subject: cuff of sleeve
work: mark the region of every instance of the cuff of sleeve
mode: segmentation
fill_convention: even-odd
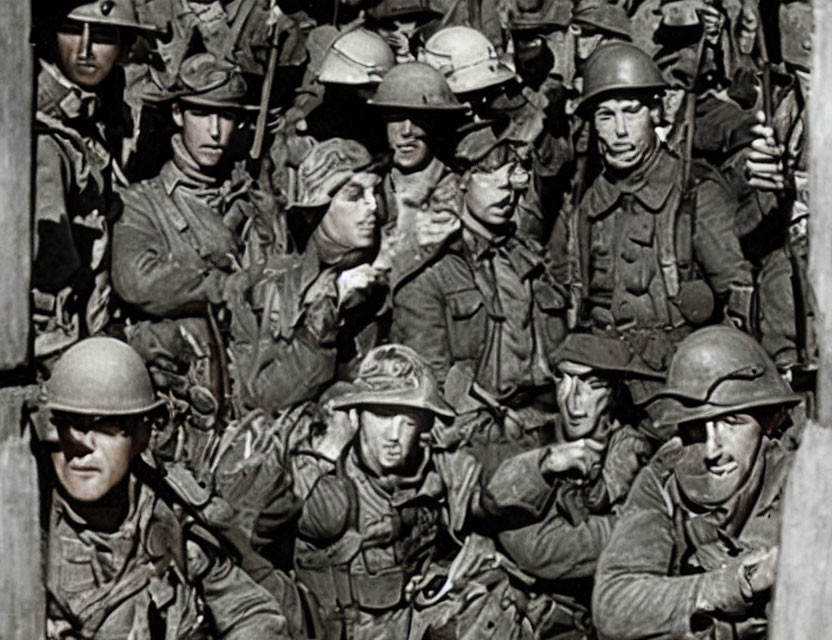
[[[740,570],[736,564],[732,564],[726,567],[708,572],[703,575],[701,584],[697,597],[697,611],[708,612],[741,613],[746,609],[748,602],[743,592]]]
[[[489,482],[487,491],[500,507],[516,507],[537,516],[542,513],[551,500],[554,489],[544,478],[540,470],[540,464],[546,448],[533,450],[512,457],[502,463]]]

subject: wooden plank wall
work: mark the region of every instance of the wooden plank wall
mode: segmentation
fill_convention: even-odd
[[[814,0],[813,73],[809,108],[811,216],[810,221],[810,279],[817,299],[816,328],[820,344],[820,366],[816,392],[817,417],[808,424],[787,485],[775,597],[770,636],[774,640],[829,638],[832,633],[832,473],[832,250],[832,149],[832,128],[829,124],[832,113],[832,47],[825,39],[832,34],[832,1]]]
[[[30,27],[30,2],[15,0],[8,2],[0,2],[0,119],[0,230],[0,345],[0,371],[8,371],[25,365],[29,347],[30,315],[29,310],[31,258],[31,127],[33,90],[32,67],[32,50],[28,43]]]
[[[31,130],[34,88],[33,73],[33,54],[28,42],[31,20],[29,0],[5,0],[0,3],[0,155],[0,315],[0,379],[9,380],[2,374],[25,366],[29,349],[30,314],[29,310],[31,250],[32,135]],[[35,461],[23,430],[23,403],[27,388],[0,386],[0,640],[31,640],[45,637],[44,592],[42,581],[38,486]]]

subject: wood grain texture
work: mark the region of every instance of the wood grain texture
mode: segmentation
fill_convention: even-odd
[[[828,125],[832,114],[832,49],[826,41],[832,32],[832,2],[814,1],[813,72],[809,109],[811,214],[810,219],[810,253],[809,276],[817,301],[816,324],[820,352],[817,388],[817,420],[808,424],[787,485],[783,515],[783,526],[770,636],[774,640],[829,638],[832,626],[832,500],[832,347],[832,205],[832,128]]]
[[[0,2],[0,90],[0,193],[0,310],[0,371],[7,371],[25,365],[29,349],[30,319],[29,303],[30,297],[32,194],[32,136],[31,132],[33,91],[33,53],[28,41],[30,29],[30,2],[15,1]]]
[[[45,592],[43,584],[39,514],[39,491],[36,464],[30,449],[28,430],[23,429],[23,402],[35,393],[31,387],[0,389],[0,474],[0,589],[0,640],[31,640],[45,637]]]

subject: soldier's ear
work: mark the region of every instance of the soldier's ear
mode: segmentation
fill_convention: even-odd
[[[132,452],[133,456],[141,454],[148,446],[151,433],[151,422],[143,417],[137,420],[137,422],[133,427],[133,437]]]
[[[663,122],[663,104],[661,100],[657,98],[652,103],[650,109],[650,116],[654,126],[660,126]]]
[[[171,107],[172,119],[176,126],[182,128],[184,125],[184,121],[181,108],[179,102],[174,102]]]

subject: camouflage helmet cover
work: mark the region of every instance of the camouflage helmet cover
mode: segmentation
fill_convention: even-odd
[[[185,60],[181,65],[174,96],[186,102],[217,108],[234,108],[256,110],[258,106],[248,105],[243,102],[247,92],[247,86],[241,70],[235,65],[217,58],[214,54],[206,52],[194,55]]]
[[[338,138],[332,138],[314,146],[301,163],[298,169],[298,198],[292,205],[292,209],[303,208],[315,209],[327,206],[335,194],[356,173],[372,166],[372,157],[365,147],[353,140]]]
[[[427,362],[412,349],[401,344],[390,344],[377,347],[370,351],[361,363],[358,374],[349,392],[333,401],[332,406],[338,409],[345,409],[362,406],[383,406],[406,407],[430,411],[439,417],[449,420],[454,418],[454,412],[441,395],[437,382]]]
[[[662,415],[659,421],[661,425],[667,426],[695,420],[701,420],[755,408],[797,405],[801,398],[795,394],[779,373],[775,365],[759,343],[747,334],[733,327],[718,324],[695,331],[679,343],[668,371],[666,386],[653,397],[663,399]]]
[[[140,355],[131,347],[125,343],[110,337],[92,337],[84,340],[74,345],[59,358],[46,385],[46,406],[49,410],[91,415],[137,415],[147,413],[161,406],[165,401],[156,397],[148,371]]]

